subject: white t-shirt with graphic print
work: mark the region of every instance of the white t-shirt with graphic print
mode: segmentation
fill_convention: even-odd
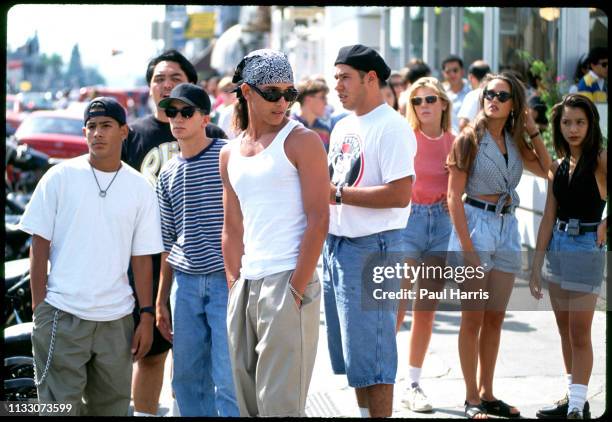
[[[365,115],[357,116],[353,113],[338,122],[331,133],[328,161],[332,184],[342,183],[352,187],[360,187],[379,186],[409,176],[415,177],[414,160],[417,148],[416,137],[407,120],[385,103]],[[402,229],[406,226],[409,214],[409,207],[377,209],[344,204],[330,206],[330,218],[329,233],[339,236],[350,237],[359,237],[394,229]]]

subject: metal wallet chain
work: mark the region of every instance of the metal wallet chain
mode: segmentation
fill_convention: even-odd
[[[48,355],[45,367],[43,371],[41,379],[37,381],[37,376],[36,359],[33,360],[34,376],[34,382],[37,387],[41,385],[47,376],[50,365],[52,358],[55,343],[55,339],[57,328],[58,317],[59,313],[59,309],[56,309],[54,315],[52,327],[50,344],[49,349]]]

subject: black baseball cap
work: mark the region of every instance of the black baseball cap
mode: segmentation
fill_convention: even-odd
[[[211,108],[211,103],[208,95],[202,87],[191,83],[182,83],[173,88],[169,97],[162,99],[159,103],[159,107],[163,109],[168,108],[173,100],[178,100],[202,110],[204,114],[209,115]]]
[[[84,123],[86,124],[90,118],[100,116],[105,116],[113,118],[121,125],[126,124],[126,111],[117,100],[111,97],[97,97],[89,102],[84,112]]]
[[[382,80],[386,80],[390,77],[391,70],[382,57],[373,49],[360,44],[345,46],[340,49],[334,65],[345,64],[359,70],[367,72],[373,70],[377,73],[378,78]]]

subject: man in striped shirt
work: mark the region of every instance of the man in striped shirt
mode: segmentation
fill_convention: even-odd
[[[221,248],[221,234],[223,222],[222,185],[219,169],[219,152],[225,144],[224,140],[207,138],[204,129],[210,120],[210,101],[206,92],[199,86],[187,82],[174,87],[169,96],[158,103],[169,119],[172,135],[178,139],[180,153],[165,164],[157,179],[157,193],[160,207],[164,248],[162,259],[159,291],[156,303],[157,325],[163,336],[173,343],[173,356],[174,370],[172,382],[181,416],[238,416],[227,341],[226,320],[228,291]],[[169,293],[172,310],[172,322],[167,305]]]

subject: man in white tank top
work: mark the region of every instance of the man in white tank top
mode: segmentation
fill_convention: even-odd
[[[323,255],[323,283],[328,345],[333,370],[337,374],[346,374],[349,385],[355,389],[361,416],[391,417],[393,392],[397,367],[397,347],[395,341],[395,316],[397,300],[383,298],[380,294],[399,290],[399,279],[395,277],[380,284],[372,278],[372,268],[394,266],[390,253],[395,252],[396,262],[403,263],[401,231],[407,224],[416,149],[416,138],[408,122],[386,104],[379,89],[379,80],[387,80],[391,71],[380,55],[372,49],[359,44],[341,48],[335,63],[336,90],[344,108],[354,112],[336,124],[331,135],[328,160],[332,183],[327,187],[330,203],[330,233],[325,244]]]
[[[235,106],[235,129],[241,132],[237,139],[222,150],[220,157],[220,169],[224,187],[224,224],[222,236],[223,257],[230,290],[228,304],[228,337],[236,395],[241,416],[305,416],[306,397],[314,364],[318,341],[320,298],[321,288],[315,269],[328,228],[329,214],[327,194],[329,182],[324,148],[317,134],[286,117],[286,112],[297,96],[293,83],[293,73],[285,54],[271,50],[257,50],[246,56],[237,67],[233,80],[237,85],[238,102]]]

